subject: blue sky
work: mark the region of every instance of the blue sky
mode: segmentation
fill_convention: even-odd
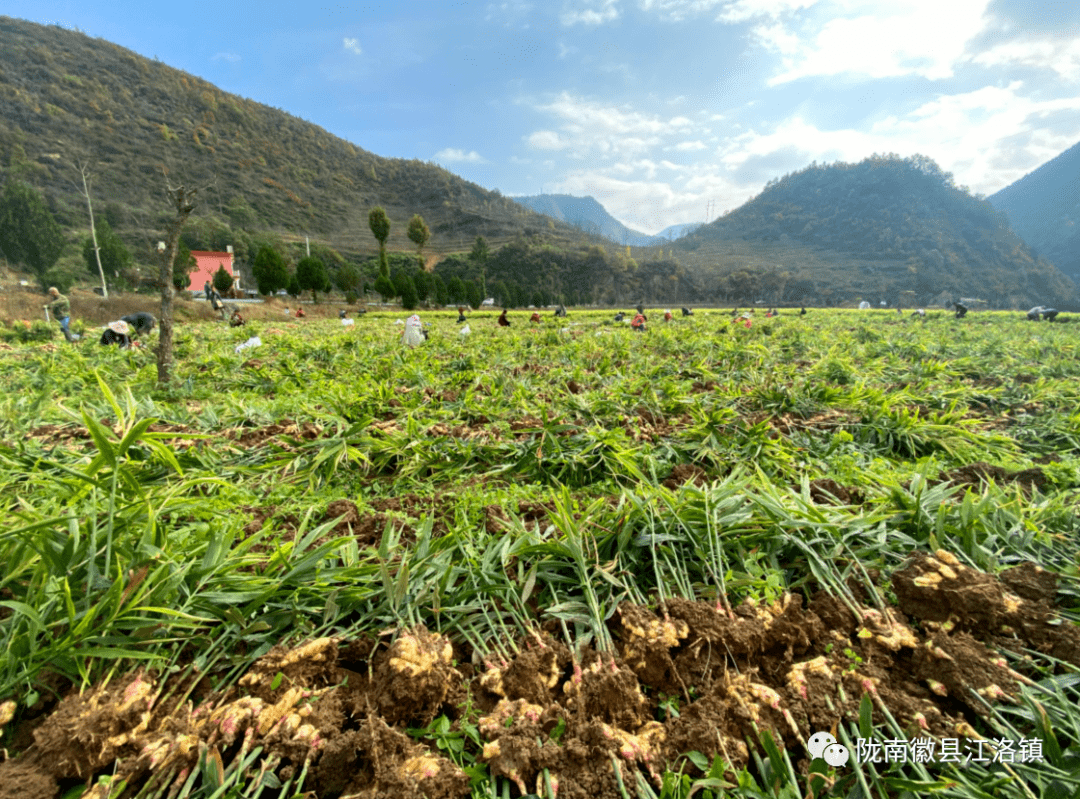
[[[463,2],[425,0],[339,4],[240,2],[153,4],[124,0],[53,3],[7,0],[3,14],[78,29],[206,79],[227,91],[285,110],[379,155],[433,161],[485,187],[513,195],[547,192],[594,196],[623,223],[650,234],[674,223],[705,221],[748,200],[769,180],[814,162],[857,161],[873,153],[926,154],[975,192],[993,193],[1080,140],[1080,3],[971,0],[614,0]]]

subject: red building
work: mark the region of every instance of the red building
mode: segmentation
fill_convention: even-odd
[[[197,266],[190,274],[188,289],[194,291],[202,291],[205,283],[210,280],[212,286],[214,275],[221,266],[234,278],[234,287],[239,289],[239,277],[233,269],[233,252],[191,251],[192,257],[196,260]]]

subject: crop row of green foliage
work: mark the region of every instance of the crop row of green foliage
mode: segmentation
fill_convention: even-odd
[[[1080,522],[1075,511],[1080,478],[1080,363],[1073,331],[1067,325],[1036,325],[995,315],[917,323],[882,314],[782,316],[745,329],[716,314],[657,324],[641,336],[594,313],[498,329],[493,315],[475,314],[465,337],[449,316],[430,314],[431,340],[411,351],[400,346],[394,316],[370,314],[348,329],[328,320],[237,330],[203,325],[178,331],[176,385],[154,389],[152,353],[110,348],[18,345],[0,356],[0,480],[8,517],[0,542],[5,571],[0,587],[0,698],[33,705],[47,669],[85,685],[137,662],[168,670],[188,658],[225,686],[276,642],[421,624],[471,644],[482,656],[507,658],[545,622],[558,621],[573,647],[612,648],[607,622],[623,600],[648,605],[670,598],[772,601],[783,592],[824,588],[854,604],[852,585],[887,605],[868,572],[890,574],[914,551],[943,548],[987,573],[1029,559],[1062,574],[1063,616],[1080,621]],[[999,772],[974,767],[933,777],[897,768],[873,776],[872,796],[934,790],[950,796],[1024,796],[1077,789],[1076,683],[1045,655],[1031,653],[1046,680],[1028,692],[1028,711],[994,712],[985,732],[1037,731],[1061,741],[1058,760],[1003,784]],[[324,517],[328,502],[346,497],[366,516],[388,497],[415,497],[426,511],[383,513],[376,547],[331,534],[337,520]],[[1037,461],[1047,480],[1031,496],[1014,484],[958,493],[941,474],[980,460],[1014,471]],[[771,750],[730,796],[801,796],[787,758]],[[825,476],[866,496],[860,507],[822,505],[811,498],[810,482]],[[670,773],[663,796],[684,797],[718,789]],[[663,486],[675,468],[693,464],[708,479],[703,485]],[[539,502],[550,509],[539,525],[525,520],[522,508]],[[255,332],[263,346],[236,355],[233,347]],[[493,780],[476,786],[476,796],[497,790]]]

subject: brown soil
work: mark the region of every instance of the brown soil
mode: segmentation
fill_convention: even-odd
[[[829,478],[819,478],[810,481],[809,486],[811,499],[818,504],[862,505],[865,501],[865,494],[857,488],[846,487]]]
[[[692,464],[677,464],[672,470],[671,474],[661,484],[671,490],[675,490],[682,485],[689,482],[696,486],[700,487],[704,485],[708,482],[708,475],[706,471],[700,467]]]
[[[992,481],[999,485],[1014,483],[1019,485],[1028,496],[1035,488],[1041,490],[1046,486],[1048,479],[1042,469],[1034,468],[1011,472],[1001,467],[982,462],[975,462],[941,474],[938,479],[962,486],[978,486],[983,483]]]
[[[918,554],[892,578],[900,606],[881,611],[865,602],[818,593],[805,607],[801,597],[787,594],[771,605],[670,601],[656,609],[623,603],[610,622],[614,651],[572,650],[546,635],[521,642],[513,660],[474,667],[472,651],[424,628],[350,640],[326,638],[273,648],[227,690],[192,694],[192,701],[162,699],[163,690],[176,684],[139,671],[64,698],[32,732],[33,743],[0,765],[0,795],[54,799],[65,784],[115,771],[129,782],[126,799],[154,780],[158,786],[186,777],[203,750],[227,766],[243,753],[264,748],[250,774],[265,766],[284,780],[309,767],[307,788],[316,797],[467,796],[469,779],[430,739],[406,734],[445,714],[456,733],[466,724],[477,730],[482,743],[467,750],[523,793],[544,793],[545,771],[561,798],[619,798],[618,775],[633,796],[638,773],[651,782],[689,750],[723,757],[738,768],[751,760],[746,741],[756,739],[755,728],[768,730],[805,769],[804,742],[811,732],[857,717],[861,697],[870,694],[876,724],[889,712],[912,734],[955,738],[994,703],[1011,701],[1027,677],[1011,669],[1000,651],[1033,648],[1080,667],[1080,629],[1059,622],[1054,610],[1058,578],[1032,564],[1021,564],[995,577],[961,565],[952,554]],[[328,509],[346,524],[359,513],[355,505],[343,499]]]

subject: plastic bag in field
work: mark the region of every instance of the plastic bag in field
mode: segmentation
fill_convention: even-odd
[[[350,326],[354,325],[354,320],[349,318],[344,318],[341,320],[343,328],[344,327]]]
[[[402,334],[402,340],[405,345],[412,347],[419,345],[424,339],[422,329],[421,321],[418,315],[413,315],[408,318],[405,323],[405,327]]]
[[[466,336],[470,334],[471,330],[468,324],[465,324],[459,331],[459,336]]]
[[[397,325],[401,325],[406,324],[402,321],[404,320],[397,319],[399,320],[395,320],[394,324]]]
[[[239,353],[247,349],[259,346],[262,344],[261,339],[257,336],[255,336],[250,338],[246,341],[236,346],[235,352]]]

